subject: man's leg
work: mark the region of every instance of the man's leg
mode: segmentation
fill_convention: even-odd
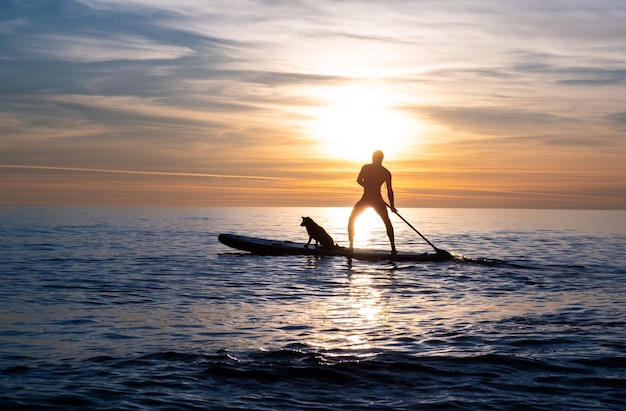
[[[348,229],[349,242],[350,244],[348,249],[353,250],[354,233],[354,229],[355,221],[364,210],[367,206],[360,201],[355,204],[353,209],[349,218]]]
[[[386,227],[387,234],[391,244],[392,253],[394,254],[396,253],[395,240],[395,236],[393,226],[390,220],[387,210],[387,207],[384,203],[382,206],[376,206],[375,210],[379,215],[383,221]]]

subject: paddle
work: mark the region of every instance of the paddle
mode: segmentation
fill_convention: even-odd
[[[412,225],[403,217],[400,215],[398,211],[392,208],[389,204],[385,203],[386,206],[401,219],[412,229],[423,239],[435,250],[437,254],[444,254],[451,257],[453,256],[447,251],[438,248],[424,236]]]

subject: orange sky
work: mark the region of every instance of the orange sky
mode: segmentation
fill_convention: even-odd
[[[281,2],[230,1],[225,8],[218,2],[148,0],[60,0],[57,10],[11,4],[1,18],[0,71],[0,204],[42,204],[351,206],[361,195],[355,180],[361,165],[370,161],[372,150],[383,149],[386,166],[393,172],[397,207],[626,208],[626,27],[623,22],[626,5],[602,0],[588,4],[484,1],[414,2],[409,1]]]

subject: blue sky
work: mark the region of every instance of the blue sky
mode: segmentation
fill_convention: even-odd
[[[323,1],[76,0],[20,1],[4,0],[0,7],[0,203],[190,204],[195,205],[351,205],[360,195],[354,177],[373,149],[382,148],[398,189],[398,206],[626,208],[626,2],[616,1]]]

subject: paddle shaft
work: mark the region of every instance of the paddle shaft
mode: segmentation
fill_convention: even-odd
[[[398,211],[392,208],[387,203],[386,205],[401,219],[412,229],[423,239],[437,252],[445,252],[445,251],[438,248],[424,236],[411,224],[403,217],[400,215]]]

